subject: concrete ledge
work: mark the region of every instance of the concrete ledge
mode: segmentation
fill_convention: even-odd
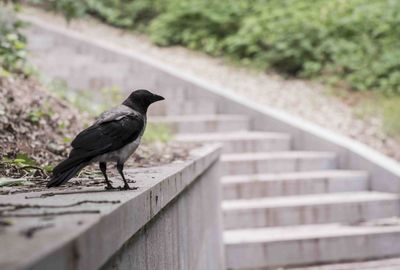
[[[111,83],[119,85],[124,89],[130,89],[134,84],[136,88],[163,89],[163,95],[173,97],[174,101],[200,99],[214,99],[217,105],[217,113],[245,114],[251,117],[250,127],[256,130],[288,133],[292,136],[294,148],[298,150],[331,151],[337,153],[339,169],[366,170],[371,174],[370,189],[388,192],[400,192],[400,167],[397,162],[358,142],[281,111],[266,107],[245,99],[226,89],[210,84],[199,79],[144,55],[140,55],[111,44],[107,44],[104,40],[95,40],[75,32],[49,25],[39,19],[28,16],[20,16],[25,20],[31,22],[32,26],[29,32],[36,50],[46,50],[45,43],[53,42],[53,46],[71,46],[83,56],[91,55],[107,63],[104,68],[112,63],[119,63],[128,67],[122,70],[114,79],[107,78],[107,82],[100,79],[94,82],[91,86],[104,87]],[[88,85],[81,85],[81,77],[86,75],[81,71],[66,75],[51,67],[46,67],[52,72],[58,72],[57,77],[69,76],[72,86],[84,88]],[[101,73],[98,68],[92,72]],[[37,37],[40,32],[40,38]]]
[[[127,169],[128,177],[134,178],[139,189],[134,191],[106,191],[101,187],[84,188],[73,192],[59,192],[55,190],[0,196],[0,203],[29,204],[33,206],[10,212],[1,218],[11,222],[10,226],[0,227],[0,269],[80,269],[85,270],[102,268],[110,269],[223,269],[223,255],[221,233],[220,196],[218,165],[218,159],[221,150],[218,145],[209,145],[193,151],[187,161],[153,168]],[[62,208],[48,208],[53,205],[66,207]],[[65,206],[82,202],[82,204],[69,207]],[[60,213],[70,211],[65,216]],[[48,215],[56,212],[60,215]],[[37,204],[43,207],[33,207]],[[32,215],[26,217],[20,215]]]

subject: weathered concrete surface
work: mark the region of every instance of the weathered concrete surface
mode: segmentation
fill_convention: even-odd
[[[221,232],[219,211],[220,197],[216,195],[218,188],[218,164],[215,163],[193,183],[190,189],[180,194],[177,200],[173,202],[174,205],[163,210],[156,219],[148,224],[130,240],[124,246],[102,269],[175,269],[216,269],[224,269],[221,259],[223,255],[221,243]]]
[[[136,169],[126,169],[129,178],[134,178],[139,189],[134,191],[106,191],[102,188],[85,188],[71,193],[57,194],[57,190],[51,190],[55,196],[39,197],[46,192],[0,196],[0,203],[42,205],[42,208],[33,207],[12,212],[9,215],[56,213],[64,211],[95,211],[91,213],[60,215],[44,217],[3,217],[13,225],[0,228],[0,269],[50,269],[65,270],[80,269],[84,270],[97,269],[104,265],[104,269],[223,269],[223,253],[221,237],[220,192],[218,177],[218,157],[220,153],[218,146],[208,146],[194,150],[187,161],[154,168]],[[48,208],[43,205],[66,205],[84,201],[91,200],[78,206],[61,208]],[[34,233],[32,238],[27,238],[29,231]]]

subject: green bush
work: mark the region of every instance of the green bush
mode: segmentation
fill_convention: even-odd
[[[400,93],[400,77],[398,71],[400,67],[399,55],[400,37],[400,30],[397,26],[400,22],[400,1],[383,0],[319,1],[271,1],[267,3],[269,8],[264,8],[244,20],[240,31],[226,43],[228,54],[241,59],[251,59],[251,61],[264,63],[266,67],[272,67],[291,75],[299,75],[305,77],[323,76],[328,77],[332,76],[341,78],[348,82],[351,87],[357,90],[363,90],[376,89]]]
[[[11,72],[15,73],[19,73],[23,72],[25,68],[26,56],[26,41],[24,37],[21,32],[22,23],[15,18],[13,11],[10,7],[6,6],[0,2],[0,76],[4,75]]]
[[[63,0],[35,0],[42,2],[79,2],[84,12],[95,16],[114,26],[147,31],[155,43],[162,46],[181,45],[215,55],[223,56],[264,69],[274,69],[288,75],[309,78],[317,77],[333,81],[344,81],[354,90],[375,90],[400,94],[400,27],[400,1],[394,0],[221,0],[87,0],[83,1]],[[65,14],[72,14],[66,9]],[[79,12],[72,13],[78,16]]]
[[[72,19],[78,17],[82,17],[87,11],[87,6],[85,2],[86,1],[66,0],[57,0],[53,1],[50,1],[51,8],[56,11],[58,12],[62,12],[65,16],[68,22]]]
[[[162,5],[162,2],[143,0],[130,1],[118,0],[104,0],[100,1],[96,0],[86,0],[87,6],[89,13],[95,16],[112,25],[123,28],[138,28],[142,25],[145,25],[157,16]]]
[[[152,39],[156,44],[164,46],[171,45],[183,45],[193,49],[201,50],[214,55],[223,55],[224,50],[224,41],[229,37],[236,34],[241,25],[241,20],[248,9],[250,2],[246,1],[237,0],[228,5],[225,1],[214,1],[210,2],[206,1],[182,1],[171,7],[166,12],[155,19],[150,25],[149,30]]]
[[[164,4],[164,0],[137,0],[133,1],[119,0],[83,0],[79,1],[73,0],[30,0],[29,3],[64,14],[65,18],[69,21],[74,18],[78,18],[83,16],[89,14],[111,25],[122,28],[137,29],[142,25],[146,25],[160,13]]]

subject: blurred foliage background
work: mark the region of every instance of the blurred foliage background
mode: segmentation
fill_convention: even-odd
[[[129,29],[135,29],[149,34],[155,43],[162,46],[181,45],[213,55],[226,57],[235,61],[262,69],[273,69],[285,75],[306,78],[319,78],[330,83],[343,85],[357,91],[375,90],[389,94],[400,94],[400,22],[400,1],[396,0],[221,0],[86,0],[79,1],[68,0],[30,0],[34,3],[56,11],[62,12],[68,20],[88,14],[96,17],[111,25]]]
[[[385,131],[400,137],[400,46],[400,0],[204,0],[24,0],[19,2],[23,2],[63,14],[68,21],[85,16],[91,16],[113,26],[129,30],[139,31],[148,35],[154,43],[160,46],[180,45],[215,56],[222,57],[237,64],[243,65],[263,71],[278,71],[282,76],[315,79],[331,86],[335,89],[346,89],[350,93],[362,95],[358,111],[359,116],[379,115],[383,117]],[[20,34],[21,22],[12,18],[2,7],[0,13],[0,73],[26,71],[25,58],[25,38]],[[334,90],[333,94],[342,95],[344,91]]]
[[[15,17],[15,10],[9,6],[6,7],[6,5],[0,2],[0,76],[4,76],[10,73],[23,73],[26,69],[26,41],[25,37],[21,34],[21,28],[23,27],[23,23]],[[14,7],[17,9],[17,6]]]

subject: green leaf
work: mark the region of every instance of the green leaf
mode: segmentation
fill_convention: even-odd
[[[5,187],[20,186],[24,186],[35,185],[32,182],[25,179],[18,179],[4,178],[0,178],[0,187]]]

